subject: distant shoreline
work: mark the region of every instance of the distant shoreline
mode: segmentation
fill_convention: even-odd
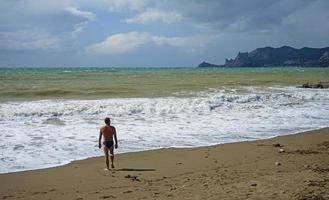
[[[56,70],[75,69],[117,69],[121,70],[130,69],[188,69],[217,68],[258,68],[307,68],[327,68],[327,66],[265,66],[257,67],[253,66],[233,67],[229,67],[222,65],[215,65],[219,67],[209,67],[189,66],[183,67],[179,66],[175,67],[111,67],[103,66],[105,67],[100,66],[94,67],[83,66],[65,67],[32,67],[28,66],[24,67],[0,67],[0,70],[17,70],[22,69],[20,70],[29,69],[36,69],[47,70],[52,69]],[[209,64],[214,65],[216,64],[213,64],[209,63]]]

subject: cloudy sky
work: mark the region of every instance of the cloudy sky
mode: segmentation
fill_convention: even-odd
[[[329,0],[58,0],[54,1],[36,0],[0,0],[0,67],[59,67],[82,66],[135,67],[174,67],[197,66],[202,60],[220,64],[227,58],[235,57],[238,51],[250,51],[258,47],[270,46],[277,47],[288,45],[298,48],[306,46],[315,47],[329,46]]]

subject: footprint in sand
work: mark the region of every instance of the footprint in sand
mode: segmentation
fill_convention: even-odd
[[[205,153],[205,154],[204,158],[208,158],[210,155],[210,150],[208,148]]]
[[[172,187],[170,188],[171,192],[172,190],[176,190],[178,188],[174,187]]]
[[[110,195],[107,195],[99,197],[102,199],[115,198],[117,197]]]
[[[31,194],[36,195],[40,194],[40,192],[34,192]]]
[[[6,199],[14,196],[10,195],[7,195],[9,196],[3,196],[2,199]]]
[[[112,169],[109,170],[105,168],[106,169],[98,169],[97,172],[99,175],[104,176],[109,176],[114,177],[115,171],[116,170]]]

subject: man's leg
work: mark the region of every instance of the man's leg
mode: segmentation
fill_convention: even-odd
[[[113,146],[109,149],[110,151],[111,165],[112,168],[114,168],[114,147]]]
[[[104,147],[104,152],[106,160],[106,164],[108,171],[110,169],[109,166],[109,160],[108,149],[105,145]]]

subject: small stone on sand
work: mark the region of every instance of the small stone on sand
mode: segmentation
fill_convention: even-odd
[[[275,165],[280,166],[282,164],[279,162],[275,162]]]
[[[280,148],[279,151],[279,153],[282,153],[286,151],[282,148]]]

